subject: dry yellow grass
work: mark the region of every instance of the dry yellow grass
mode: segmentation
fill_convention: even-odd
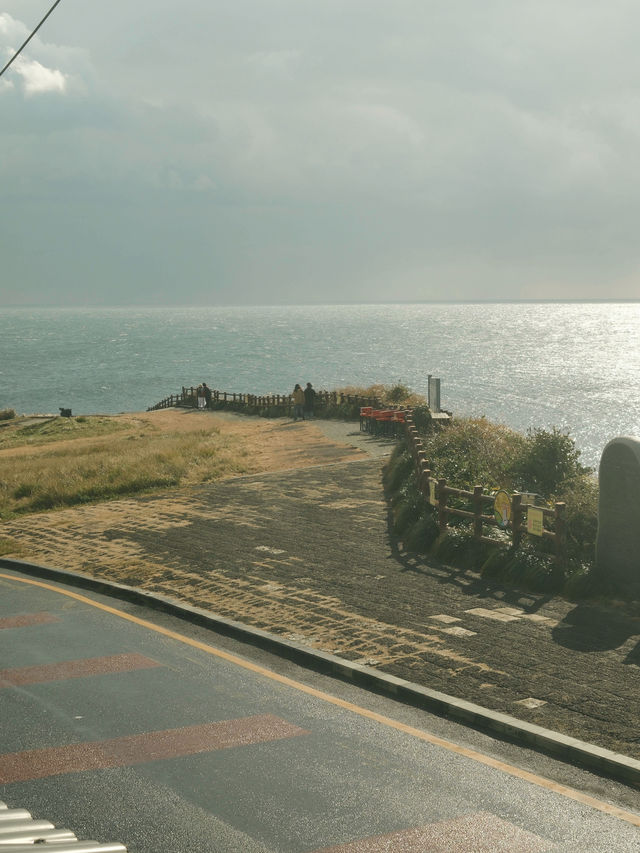
[[[341,392],[347,395],[367,397],[374,397],[380,400],[383,405],[400,405],[416,407],[426,405],[426,398],[422,395],[418,394],[414,392],[406,386],[399,384],[394,386],[379,384],[375,384],[365,388],[361,386],[346,386],[340,389]]]
[[[0,519],[8,519],[26,514],[132,496],[155,491],[193,485],[240,474],[298,468],[326,462],[329,448],[333,461],[354,457],[354,448],[332,444],[311,422],[293,424],[287,419],[254,418],[225,412],[199,412],[195,410],[168,409],[150,412],[68,419],[17,418],[10,426],[0,428]]]
[[[173,419],[126,415],[113,417],[110,429],[104,417],[85,420],[86,428],[77,432],[75,437],[69,438],[54,430],[45,444],[46,434],[35,434],[29,425],[16,426],[14,435],[5,437],[5,449],[0,451],[0,517],[7,518],[20,514],[138,494],[160,488],[204,482],[250,470],[247,447],[241,436],[230,431],[223,432],[212,420]],[[98,434],[91,435],[93,426]]]

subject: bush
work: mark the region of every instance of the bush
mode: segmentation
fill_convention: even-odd
[[[451,517],[446,535],[440,535],[436,513],[419,489],[414,459],[405,442],[397,446],[385,470],[384,481],[391,506],[394,532],[402,537],[407,550],[423,553],[430,551],[440,560],[462,568],[480,571],[482,577],[495,579],[541,592],[563,592],[570,596],[590,595],[604,592],[597,587],[592,573],[597,532],[598,482],[591,472],[580,464],[579,455],[570,436],[557,430],[532,430],[525,436],[480,417],[456,420],[444,429],[421,434],[434,475],[445,477],[451,486],[471,491],[475,484],[497,484],[508,489],[541,492],[547,499],[564,501],[566,505],[567,565],[557,565],[552,540],[525,537],[517,551],[512,548],[510,536],[488,527],[485,534],[497,540],[495,545],[475,540],[469,520]],[[451,496],[448,504],[469,510],[468,500]]]
[[[577,599],[587,597],[599,591],[598,588],[598,583],[595,579],[592,566],[585,564],[569,564],[567,575],[567,579],[564,586],[564,593],[571,599]]]
[[[449,528],[445,534],[440,534],[432,549],[435,557],[442,562],[456,565],[462,568],[472,568],[475,562],[474,551],[477,545],[470,530],[462,527],[458,528]]]
[[[431,413],[427,406],[418,406],[413,409],[412,416],[413,423],[419,432],[425,433],[431,430],[432,424],[432,418]]]
[[[493,546],[490,552],[483,563],[480,568],[480,573],[483,578],[499,579],[504,576],[510,557],[510,548],[502,546]]]
[[[381,405],[426,406],[426,400],[424,396],[416,393],[403,384],[399,383],[393,386],[377,384],[366,387],[349,386],[339,389],[338,392],[346,395],[357,396],[379,400]]]
[[[16,417],[16,413],[14,409],[5,409],[0,411],[0,421],[11,420]]]
[[[579,462],[580,451],[576,449],[574,440],[570,436],[554,427],[551,431],[540,429],[529,430],[520,454],[513,464],[512,474],[515,488],[525,491],[537,492],[547,497],[557,495],[569,482],[590,472],[590,469],[583,467]]]
[[[529,540],[524,540],[517,550],[512,550],[511,557],[504,568],[502,577],[516,584],[541,592],[558,592],[564,587],[564,572],[558,569],[553,556],[542,552]]]
[[[389,403],[398,404],[409,398],[412,392],[408,387],[402,384],[398,384],[387,390],[386,399]]]
[[[567,550],[569,558],[580,563],[594,561],[598,524],[598,505],[599,487],[597,479],[592,474],[583,474],[570,480],[563,485],[557,495],[557,499],[566,503]]]
[[[400,489],[410,478],[414,470],[414,461],[406,445],[403,441],[396,446],[383,472],[383,484],[391,496]]]
[[[422,440],[433,471],[440,477],[446,478],[449,484],[458,488],[471,489],[477,484],[505,487],[511,487],[511,471],[525,444],[524,436],[504,426],[492,423],[484,418],[462,418],[455,420],[444,428],[423,435]]]
[[[419,518],[410,528],[404,540],[404,544],[407,550],[417,553],[426,553],[431,549],[439,534],[439,529],[436,517],[434,512],[428,509],[426,513]]]
[[[395,535],[402,536],[406,532],[412,528],[420,517],[421,507],[409,499],[405,498],[401,498],[393,508],[392,514],[393,516],[393,527]]]

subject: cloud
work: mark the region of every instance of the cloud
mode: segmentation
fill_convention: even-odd
[[[17,73],[23,78],[24,90],[27,95],[41,94],[47,92],[65,92],[67,85],[67,77],[60,70],[47,68],[36,60],[25,60],[19,57],[15,63]]]
[[[45,42],[36,35],[24,50],[14,61],[0,82],[5,82],[4,90],[14,89],[28,97],[47,94],[68,94],[72,89],[83,89],[82,78],[87,76],[88,66],[85,52],[79,49]],[[7,62],[25,40],[30,31],[27,26],[7,13],[0,13],[0,54]]]
[[[63,3],[0,83],[3,123],[0,135],[0,184],[29,222],[37,207],[44,222],[65,204],[65,229],[82,233],[82,246],[66,254],[78,277],[88,270],[101,287],[135,269],[140,288],[146,274],[164,282],[185,267],[199,299],[217,274],[219,291],[250,300],[263,284],[275,298],[330,286],[327,298],[420,298],[440,294],[440,282],[455,296],[601,292],[631,294],[638,263],[634,223],[640,218],[640,174],[636,167],[640,133],[640,101],[634,88],[640,67],[634,36],[640,26],[640,8],[627,0],[589,1],[513,0],[402,0],[397,5],[375,0],[281,0],[269,5],[260,0],[184,0],[178,13],[175,0],[113,0],[108,5],[82,4],[72,14]],[[0,55],[16,48],[29,32],[22,20],[40,15],[36,0],[6,0],[0,19]],[[8,245],[2,252],[21,269],[16,247]],[[46,266],[32,270],[33,288]],[[103,273],[96,272],[92,258],[101,258]]]

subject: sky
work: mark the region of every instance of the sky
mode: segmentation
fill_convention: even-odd
[[[111,0],[107,3],[63,0],[19,58],[0,79],[0,305],[177,305],[310,304],[446,300],[640,298],[640,50],[640,4],[633,0],[267,0]],[[0,66],[4,64],[51,7],[53,0],[4,0],[0,6]]]

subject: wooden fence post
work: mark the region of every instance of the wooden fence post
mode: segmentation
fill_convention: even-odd
[[[517,549],[520,545],[522,537],[522,523],[523,519],[522,496],[517,493],[512,496],[512,518],[511,522],[512,528],[512,540],[514,549]]]
[[[429,500],[431,471],[430,468],[430,462],[425,459],[421,463],[418,482],[420,490],[427,500]]]
[[[439,528],[441,533],[446,533],[447,529],[447,497],[446,486],[447,482],[446,477],[438,480],[437,490],[438,512],[438,520]]]
[[[473,528],[473,535],[476,540],[480,540],[482,536],[483,525],[482,518],[482,501],[483,487],[480,485],[475,485],[473,492],[473,511],[474,515]]]

